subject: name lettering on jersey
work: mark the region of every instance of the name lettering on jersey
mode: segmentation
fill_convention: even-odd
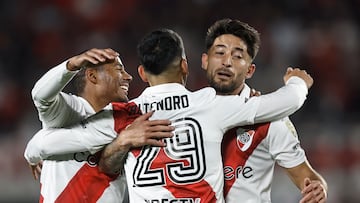
[[[129,105],[126,107],[129,114],[130,115],[141,115],[142,113],[140,108],[137,107],[139,106],[133,105]]]
[[[247,179],[252,177],[254,174],[254,172],[252,168],[248,166],[242,167],[244,166],[238,166],[235,168],[234,168],[230,166],[225,166],[224,169],[224,179],[227,180],[237,179],[241,176]]]
[[[201,199],[199,198],[178,198],[174,199],[157,199],[145,200],[146,203],[200,203],[201,201]]]
[[[172,96],[166,97],[163,99],[157,102],[147,103],[143,103],[142,106],[144,108],[141,108],[141,104],[139,104],[140,109],[144,109],[144,113],[145,111],[146,113],[152,110],[177,110],[189,107],[189,100],[187,95],[183,95],[179,96]]]
[[[96,166],[98,164],[99,160],[99,158],[97,154],[91,154],[87,152],[77,152],[79,153],[74,153],[73,157],[75,161],[80,162],[85,162],[83,161],[87,162],[88,165],[92,166]]]

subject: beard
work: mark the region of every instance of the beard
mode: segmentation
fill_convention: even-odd
[[[213,79],[215,78],[207,74],[207,79],[210,86],[215,89],[218,94],[225,95],[232,95],[235,90],[237,86],[237,84],[233,81],[231,81],[225,84],[226,83],[217,82]]]

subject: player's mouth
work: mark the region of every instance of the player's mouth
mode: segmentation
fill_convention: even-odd
[[[232,78],[234,74],[230,71],[226,69],[220,69],[222,70],[218,70],[216,73],[217,77],[222,80],[228,80]]]
[[[124,93],[128,93],[129,85],[130,84],[122,84],[121,83],[120,88],[126,92]]]

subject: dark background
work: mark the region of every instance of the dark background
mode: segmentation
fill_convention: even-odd
[[[291,117],[298,131],[300,139],[310,162],[326,179],[329,185],[329,203],[351,203],[360,202],[360,149],[359,94],[360,83],[359,42],[360,0],[306,0],[302,1],[286,0],[275,1],[257,0],[194,0],[190,1],[162,0],[143,1],[137,0],[27,0],[0,1],[0,161],[0,202],[37,202],[39,194],[39,183],[33,180],[22,154],[27,142],[41,126],[30,96],[33,85],[47,70],[72,56],[94,47],[101,48],[113,48],[119,52],[127,70],[134,78],[130,90],[130,98],[137,96],[146,85],[140,81],[137,72],[136,44],[143,35],[154,29],[162,27],[170,28],[176,31],[183,37],[190,68],[188,87],[193,90],[206,86],[204,74],[200,66],[201,55],[204,49],[204,38],[208,27],[217,20],[223,18],[235,18],[248,23],[254,27],[261,33],[262,45],[255,61],[257,69],[254,77],[247,82],[263,94],[272,91],[283,85],[282,78],[287,66],[301,67],[314,77],[315,82],[303,107]],[[277,167],[273,187],[273,202],[298,202],[300,194],[281,169]]]

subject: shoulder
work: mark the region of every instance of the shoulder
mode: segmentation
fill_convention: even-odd
[[[191,100],[198,104],[208,103],[216,98],[216,92],[213,88],[209,87],[206,87],[189,93],[190,100]]]
[[[206,87],[201,89],[200,89],[193,92],[192,93],[193,95],[202,96],[210,96],[215,97],[216,93],[215,89],[211,87]]]
[[[295,138],[297,139],[298,135],[296,129],[294,125],[288,117],[286,117],[276,121],[272,121],[270,124],[270,133],[273,134],[275,135],[273,136],[282,136],[290,134],[291,135]]]

